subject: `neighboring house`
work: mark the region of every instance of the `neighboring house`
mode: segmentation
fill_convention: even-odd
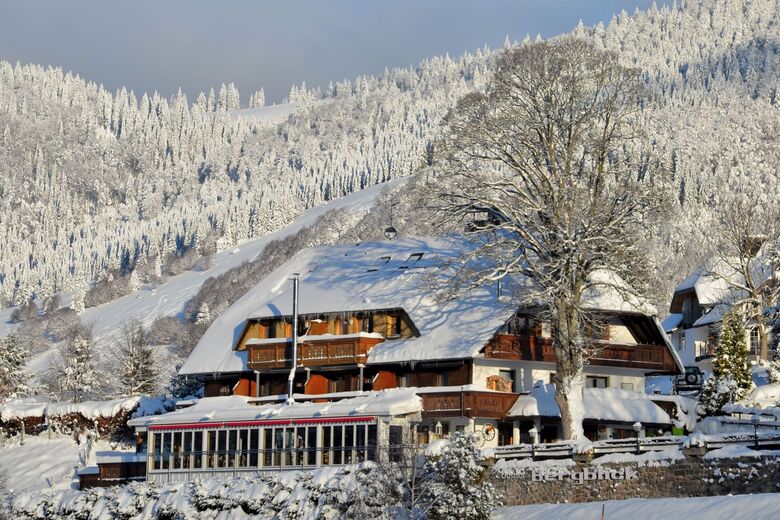
[[[712,259],[695,270],[676,287],[667,317],[663,322],[663,328],[669,334],[672,344],[685,365],[690,366],[695,365],[710,372],[712,368],[711,362],[718,340],[723,316],[732,309],[733,303],[740,299],[740,292],[734,288],[738,283],[738,275],[721,260]],[[758,330],[749,319],[746,325],[746,340],[751,358],[755,359],[760,350]]]
[[[530,441],[529,431],[535,428],[543,442],[560,438],[560,420],[549,406],[528,406],[535,390],[549,384],[555,369],[551,326],[529,309],[518,309],[511,295],[523,289],[517,279],[498,286],[477,288],[443,302],[436,298],[435,288],[462,252],[462,243],[447,239],[407,238],[394,241],[322,247],[302,251],[250,290],[212,323],[179,373],[205,377],[205,397],[196,406],[197,423],[231,424],[220,410],[227,403],[239,403],[241,421],[264,427],[277,414],[337,421],[334,407],[363,398],[364,404],[349,404],[347,417],[370,416],[366,425],[403,417],[417,417],[402,433],[423,444],[457,430],[478,433],[487,447]],[[670,429],[672,420],[643,393],[646,374],[676,374],[683,368],[654,314],[653,308],[628,295],[626,284],[614,276],[599,275],[605,285],[586,294],[586,307],[594,324],[585,369],[587,380],[586,410],[599,410],[585,419],[586,434],[592,438],[633,435],[632,423],[643,420],[647,429]],[[284,405],[292,362],[293,295],[291,278],[299,278],[297,369],[295,373],[295,406]],[[394,392],[409,392],[419,397],[419,409],[361,411]],[[171,432],[192,419],[186,409],[157,419],[132,423],[146,432],[165,424]],[[176,439],[161,447],[164,436],[150,442],[150,454],[166,453]],[[326,441],[318,432],[311,450],[333,449],[331,436]],[[357,443],[357,437],[351,436],[343,443]]]

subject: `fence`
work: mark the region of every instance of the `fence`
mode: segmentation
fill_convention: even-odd
[[[780,448],[780,432],[759,433],[757,429],[754,434],[740,433],[693,437],[685,436],[652,437],[640,438],[605,440],[594,442],[584,449],[573,443],[552,443],[532,445],[528,444],[505,446],[495,448],[495,459],[500,460],[525,459],[540,460],[572,458],[579,453],[589,453],[594,457],[614,453],[622,453],[639,454],[654,451],[662,451],[675,448],[698,447],[709,451],[730,446],[743,446],[756,449],[767,448]]]

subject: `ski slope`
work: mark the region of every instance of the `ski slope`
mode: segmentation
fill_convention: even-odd
[[[257,257],[269,242],[292,235],[309,226],[328,211],[345,208],[352,213],[368,212],[383,189],[389,186],[397,186],[406,179],[399,179],[377,185],[315,207],[308,210],[286,227],[257,239],[248,241],[228,250],[216,253],[212,258],[212,267],[202,271],[188,271],[168,279],[163,283],[153,287],[145,284],[140,290],[103,305],[87,309],[80,315],[83,323],[92,325],[95,338],[99,351],[110,347],[115,341],[123,324],[133,319],[138,319],[148,327],[159,316],[182,316],[187,301],[196,294],[206,279],[223,273]],[[51,348],[31,359],[28,368],[35,375],[49,366],[49,360],[55,349]],[[10,333],[14,327],[8,322],[12,309],[0,310],[0,337]]]

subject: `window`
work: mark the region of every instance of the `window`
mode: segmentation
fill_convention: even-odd
[[[630,391],[634,392],[634,384],[629,382],[622,382],[621,385],[621,390]]]
[[[606,388],[609,386],[607,377],[595,376],[586,376],[586,387],[591,388]]]
[[[399,317],[392,315],[387,315],[387,326],[386,337],[391,338],[399,337],[401,334],[401,321]]]
[[[361,330],[362,332],[371,333],[373,332],[373,317],[371,316],[366,316],[360,320]]]
[[[504,369],[506,370],[499,370],[499,377],[500,377],[510,382],[510,391],[515,393],[516,389],[515,384],[514,370]]]
[[[758,327],[754,327],[749,330],[749,353],[751,356],[755,356],[759,354],[760,348],[760,337]]]
[[[551,338],[552,336],[552,328],[550,323],[546,322],[542,322],[540,327],[541,331],[540,333],[540,337],[545,338]]]
[[[405,388],[411,386],[411,378],[410,374],[401,374],[398,378],[398,386],[401,388]]]
[[[524,316],[515,316],[507,322],[506,329],[506,333],[514,335],[529,335],[529,332],[532,327],[529,322],[533,321]]]
[[[436,382],[436,386],[447,386],[449,381],[449,373],[445,371],[446,372],[441,372],[436,374],[435,380]]]

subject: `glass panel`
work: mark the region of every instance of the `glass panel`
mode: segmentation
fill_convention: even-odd
[[[353,450],[355,442],[354,429],[354,425],[344,426],[344,464],[353,464]]]
[[[252,429],[249,433],[250,442],[249,447],[250,451],[249,460],[249,466],[254,467],[258,467],[258,461],[259,439],[260,429]]]
[[[361,462],[365,461],[366,434],[366,429],[365,425],[358,425],[355,427],[356,431],[356,462]]]
[[[293,459],[293,455],[295,451],[295,428],[284,428],[285,436],[284,443],[285,449],[284,455],[285,457],[283,464],[286,466],[294,464]]]
[[[333,464],[342,464],[343,440],[343,426],[333,426]]]
[[[229,430],[228,433],[227,458],[227,467],[235,467],[238,443],[238,430]]]
[[[203,465],[202,453],[203,449],[203,431],[195,431],[193,438],[193,449],[194,457],[193,468],[201,468]]]
[[[227,467],[227,431],[223,430],[218,432],[217,457],[218,467]]]
[[[367,437],[368,455],[368,459],[372,461],[377,461],[376,445],[377,447],[377,426],[374,424],[372,424],[367,426]]]
[[[248,454],[250,450],[248,439],[248,430],[243,429],[239,431],[239,450],[240,454],[238,464],[238,466],[242,467],[246,467],[248,462]]]
[[[217,436],[215,431],[208,431],[208,455],[207,453],[208,462],[207,467],[212,468],[217,467]]]
[[[171,432],[163,433],[163,440],[161,453],[162,461],[162,469],[169,469],[169,460],[171,449]]]
[[[263,429],[264,441],[264,453],[263,466],[268,466],[273,464],[272,453],[273,429],[269,428]]]
[[[323,426],[322,429],[323,440],[322,443],[322,465],[331,465],[331,427],[327,426]]]
[[[312,466],[316,464],[317,443],[317,427],[310,427],[306,430],[308,430],[306,448],[307,446],[306,457],[306,464]]]
[[[284,434],[284,428],[274,428],[274,440],[273,463],[274,466],[280,466],[282,463],[282,457],[284,442],[283,436]]]
[[[161,457],[162,437],[161,433],[154,433],[153,460],[153,468],[158,471],[161,467]]]
[[[193,432],[189,431],[184,432],[184,438],[182,450],[182,468],[188,469],[192,467],[192,438]]]

